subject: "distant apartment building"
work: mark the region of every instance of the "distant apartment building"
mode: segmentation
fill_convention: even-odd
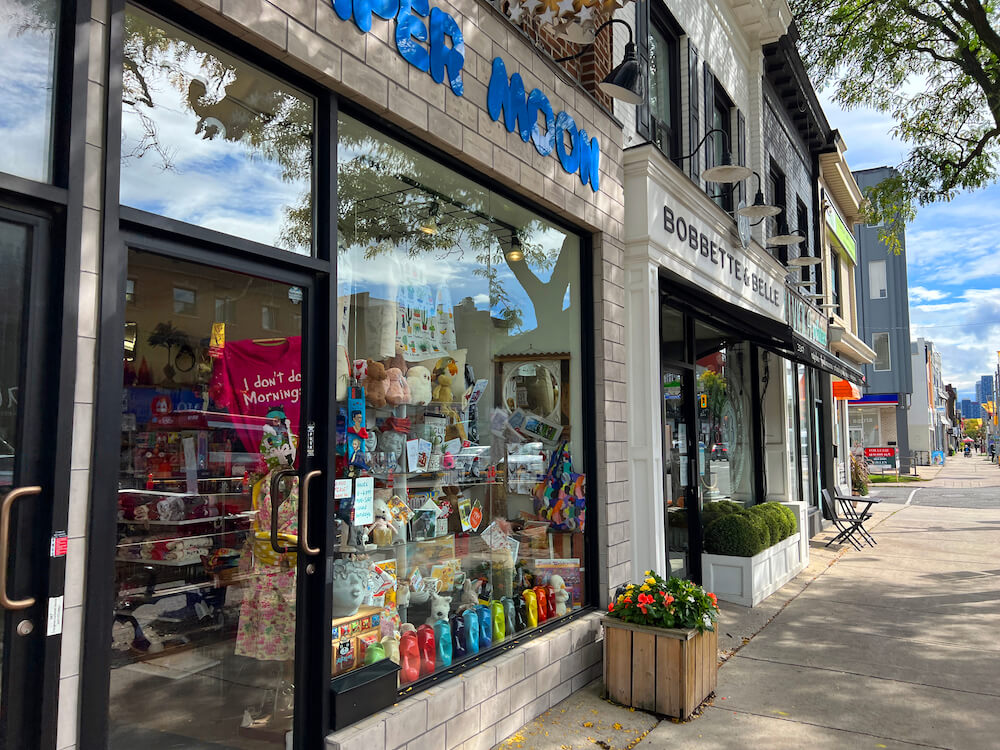
[[[982,407],[983,404],[993,400],[994,388],[994,377],[991,375],[983,375],[976,384],[976,401],[980,404],[976,414],[976,418],[987,419],[988,415]]]
[[[941,354],[936,351],[933,341],[919,338],[911,343],[912,391],[911,406],[908,412],[908,434],[910,447],[914,453],[927,453],[923,458],[918,455],[918,463],[929,461],[933,452],[945,450],[947,429],[950,425],[946,413],[947,396],[941,374]]]
[[[979,419],[981,416],[981,404],[978,400],[962,399],[960,402],[960,411],[963,419]]]
[[[882,225],[859,224],[854,228],[858,242],[858,261],[855,271],[856,276],[858,336],[877,353],[874,362],[863,366],[867,388],[862,398],[848,402],[852,451],[859,452],[863,446],[895,446],[898,451],[902,468],[908,468],[910,451],[916,448],[910,444],[909,408],[914,387],[914,373],[911,356],[905,232],[899,236],[901,251],[898,255],[889,252],[880,235]],[[854,171],[855,179],[864,192],[896,172],[890,166]]]

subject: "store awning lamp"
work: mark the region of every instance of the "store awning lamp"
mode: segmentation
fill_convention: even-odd
[[[439,227],[437,221],[437,217],[441,207],[435,202],[430,205],[427,217],[420,222],[419,229],[422,233],[429,235],[436,235],[439,231]]]
[[[787,224],[783,221],[779,226],[779,230],[777,235],[767,238],[767,244],[773,246],[789,246],[799,244],[805,240],[805,236],[798,230],[792,231],[788,229]],[[809,265],[794,263],[790,260],[789,265]]]
[[[616,23],[624,24],[629,32],[629,40],[625,47],[623,61],[611,71],[597,87],[604,93],[627,104],[638,106],[644,99],[643,79],[633,38],[632,27],[622,19],[612,18],[601,25],[593,32],[593,38],[582,51],[576,54],[556,59],[556,62],[561,63],[581,57],[590,50],[601,31]],[[560,38],[576,43],[581,37],[577,30],[570,31],[567,24],[562,24],[557,31]]]
[[[786,264],[790,266],[800,267],[818,265],[822,262],[821,258],[814,256],[807,256],[803,255],[790,259]],[[775,244],[782,244],[780,243],[773,243],[773,238],[768,242]],[[805,238],[803,237],[797,241],[801,242]],[[794,243],[786,243],[789,244],[796,244]]]
[[[736,184],[756,173],[749,168],[733,162],[730,148],[729,135],[724,129],[714,128],[706,133],[690,153],[684,156],[671,158],[676,162],[681,162],[689,159],[696,154],[708,138],[717,133],[722,134],[724,141],[724,148],[720,164],[704,169],[701,174],[701,178],[707,182],[712,182],[722,184]]]
[[[755,195],[753,204],[741,208],[737,210],[737,214],[751,219],[762,219],[777,216],[783,210],[779,206],[767,204],[763,195],[760,175],[755,170],[752,173],[757,180],[758,187]]]

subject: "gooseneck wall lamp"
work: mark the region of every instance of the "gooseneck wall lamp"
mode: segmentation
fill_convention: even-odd
[[[578,53],[557,59],[556,62],[561,63],[581,57],[591,49],[598,35],[605,29],[616,23],[624,25],[629,30],[629,40],[626,45],[622,62],[611,71],[598,86],[602,92],[626,104],[637,105],[642,103],[644,96],[643,82],[631,26],[622,19],[612,18],[596,28],[592,40]],[[559,38],[576,43],[580,42],[579,36],[571,34],[565,23],[556,34]],[[578,26],[576,23],[568,26]]]

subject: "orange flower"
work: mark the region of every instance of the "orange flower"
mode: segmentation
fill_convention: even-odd
[[[613,603],[609,603],[608,607],[608,611],[610,612],[613,611],[614,605]]]
[[[625,597],[624,601],[627,603],[631,604],[632,602],[632,601],[631,597]]]
[[[664,605],[669,606],[674,600],[673,596],[663,591],[662,595],[664,599]]]
[[[646,607],[644,604],[640,604],[639,607],[643,614],[648,614],[647,611]]]
[[[715,607],[718,608],[717,596],[714,593],[708,592],[706,594],[710,599]]]
[[[655,601],[653,596],[645,594],[640,593],[638,597],[638,601],[640,605],[651,604]]]

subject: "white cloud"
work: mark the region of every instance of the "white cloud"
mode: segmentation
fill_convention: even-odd
[[[913,286],[909,288],[909,299],[911,303],[926,301],[930,302],[940,300],[948,297],[948,294],[936,289],[931,289],[921,286]]]

